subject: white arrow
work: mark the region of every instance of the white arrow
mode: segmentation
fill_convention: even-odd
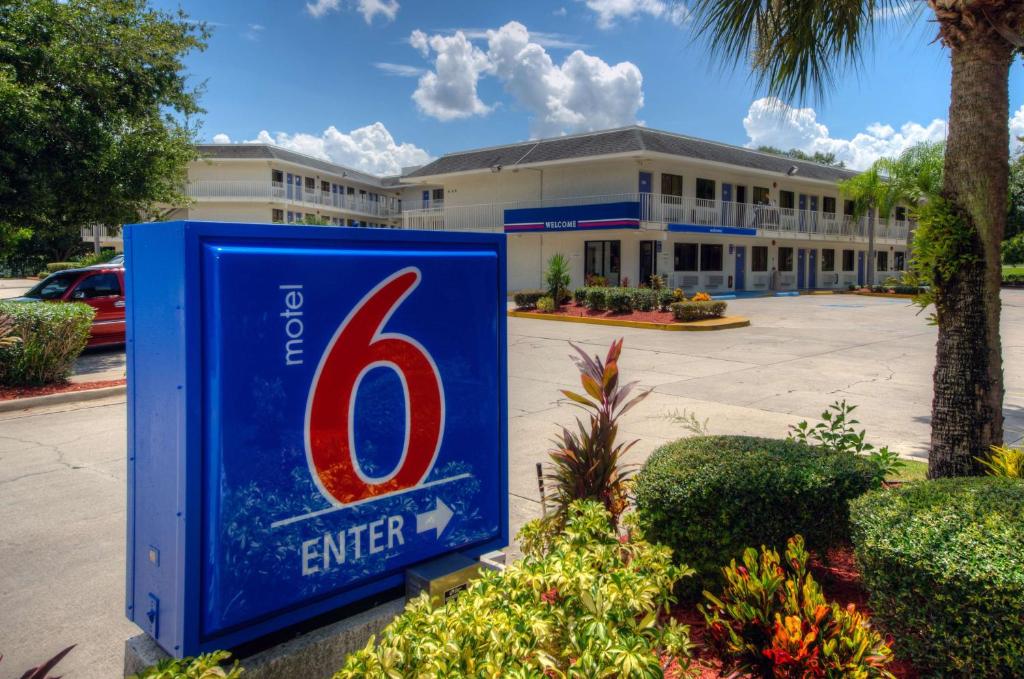
[[[423,513],[416,514],[416,519],[417,533],[422,533],[431,530],[436,530],[436,538],[439,538],[454,515],[450,507],[437,497],[434,509]]]

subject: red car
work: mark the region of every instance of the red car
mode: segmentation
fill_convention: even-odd
[[[17,301],[82,302],[93,307],[96,311],[91,330],[88,346],[123,344],[125,340],[125,324],[124,267],[100,265],[87,268],[65,270],[52,274],[39,283]]]

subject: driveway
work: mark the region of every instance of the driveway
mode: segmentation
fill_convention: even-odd
[[[626,380],[637,380],[653,393],[625,419],[620,436],[641,439],[629,457],[640,462],[658,445],[688,433],[668,416],[685,411],[706,419],[711,432],[784,436],[790,424],[815,417],[831,402],[840,398],[859,405],[858,414],[872,443],[887,444],[906,456],[924,459],[927,443],[935,330],[904,301],[837,295],[731,301],[730,312],[751,317],[750,328],[711,333],[664,332],[509,318],[510,484],[513,531],[540,511],[534,464],[543,460],[557,426],[570,423],[579,411],[560,401],[558,389],[579,385],[567,341],[571,339],[591,353],[603,353],[614,338],[626,338],[620,370]],[[125,408],[123,399],[111,399],[0,415],[0,653],[5,655],[0,676],[15,675],[67,645],[79,644],[58,670],[67,676],[82,679],[119,677],[124,639],[136,632],[123,616],[125,501]],[[1003,334],[1006,382],[1007,440],[1020,440],[1024,426],[1024,289],[1004,292]],[[99,353],[91,360],[94,368],[118,370],[118,352]]]

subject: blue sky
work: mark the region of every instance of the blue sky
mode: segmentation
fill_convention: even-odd
[[[194,18],[212,23],[214,31],[208,51],[190,56],[188,66],[194,81],[205,80],[203,138],[236,141],[267,140],[364,169],[385,173],[450,151],[639,122],[654,127],[737,144],[767,144],[833,152],[855,167],[920,140],[942,138],[949,94],[948,54],[932,38],[932,28],[925,20],[879,22],[875,43],[862,69],[846,75],[825,101],[787,102],[792,108],[764,100],[744,70],[723,70],[695,40],[684,4],[670,0],[569,0],[565,2],[528,2],[376,0],[183,0],[180,5]],[[1024,70],[1019,59],[1012,68],[1009,105],[1024,135]],[[172,10],[180,4],[161,1],[156,4]]]

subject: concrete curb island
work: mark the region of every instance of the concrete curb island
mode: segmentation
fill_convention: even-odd
[[[39,407],[86,401],[126,394],[126,385],[116,385],[114,386],[59,393],[0,401],[0,413],[29,409]]]
[[[521,311],[509,311],[508,316],[512,317],[578,323],[671,331],[712,331],[746,327],[750,325],[750,319],[738,316],[730,316],[719,318],[688,322],[668,323],[660,323],[609,318],[584,317]]]

